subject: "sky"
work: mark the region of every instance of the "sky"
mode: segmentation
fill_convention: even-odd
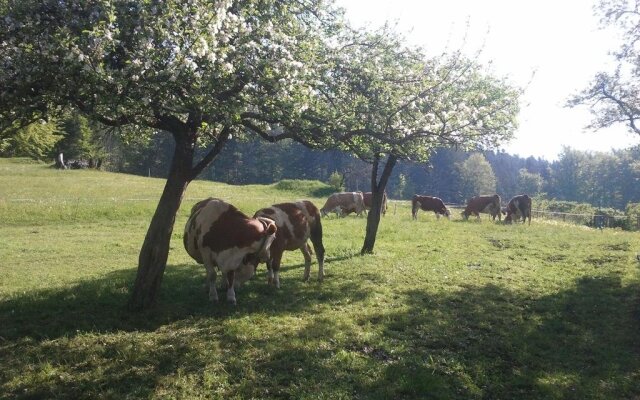
[[[347,17],[355,27],[377,27],[388,21],[394,23],[410,44],[422,46],[429,54],[436,55],[447,49],[453,51],[462,48],[469,56],[482,49],[480,60],[497,76],[506,77],[509,82],[525,89],[519,117],[519,127],[513,139],[502,147],[507,153],[544,158],[550,161],[557,159],[564,146],[586,151],[605,151],[629,147],[640,143],[640,136],[629,133],[623,125],[594,132],[585,128],[592,119],[587,107],[566,108],[565,104],[570,97],[585,88],[598,71],[612,70],[612,58],[608,52],[618,49],[620,42],[619,33],[613,29],[603,29],[593,11],[594,0],[539,0],[535,1],[507,0],[337,0],[337,4],[345,9]]]

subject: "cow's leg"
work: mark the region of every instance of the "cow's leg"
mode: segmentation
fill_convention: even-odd
[[[304,282],[308,280],[310,275],[310,270],[312,258],[311,255],[311,250],[307,242],[306,244],[306,241],[300,249],[304,257],[305,263],[305,268],[303,278]]]
[[[232,304],[236,306],[236,299],[234,287],[235,270],[230,270],[232,271],[227,272],[226,276],[227,280],[227,301]]]
[[[267,277],[268,285],[271,285],[273,282],[274,277],[272,265],[272,259],[270,258],[267,262]]]
[[[272,263],[273,279],[272,281],[275,286],[279,289],[280,288],[279,273],[280,266],[281,260],[283,253],[283,251],[277,251],[279,252],[272,253]]]
[[[438,212],[434,212],[437,218],[438,221],[440,217],[440,214]]]
[[[322,244],[316,245],[314,242],[314,247],[316,252],[316,256],[318,263],[319,268],[318,273],[318,280],[322,282],[324,277],[324,270],[323,266],[324,258],[324,248]]]
[[[216,272],[215,265],[210,262],[205,262],[205,267],[207,275],[207,282],[209,293],[209,300],[213,302],[218,302],[218,296],[216,288]]]
[[[319,281],[322,281],[324,277],[324,273],[323,264],[324,259],[325,251],[322,240],[322,226],[319,219],[316,224],[311,227],[311,232],[310,239],[313,245],[316,254],[316,258],[318,262],[318,277]]]

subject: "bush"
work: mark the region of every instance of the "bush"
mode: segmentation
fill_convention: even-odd
[[[273,185],[275,189],[283,191],[288,191],[305,194],[312,197],[325,197],[335,192],[335,189],[331,186],[316,180],[294,180],[289,179],[285,180],[281,180]]]
[[[344,185],[344,176],[335,170],[330,176],[328,182],[329,186],[331,186],[336,192],[340,192],[344,191],[345,186]]]

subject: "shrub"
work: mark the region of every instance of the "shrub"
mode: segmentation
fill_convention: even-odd
[[[333,187],[316,180],[296,180],[288,179],[286,180],[282,180],[274,184],[275,189],[283,191],[289,191],[299,193],[303,193],[306,195],[313,197],[325,197],[336,191]]]
[[[344,185],[344,176],[335,170],[330,176],[328,182],[329,186],[331,186],[336,192],[340,192],[344,191],[345,186]]]

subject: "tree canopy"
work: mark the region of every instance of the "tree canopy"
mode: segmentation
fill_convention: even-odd
[[[38,1],[8,1],[8,11],[0,23],[0,38],[3,66],[0,76],[2,84],[0,118],[4,121],[23,120],[27,121],[57,112],[61,107],[72,106],[107,125],[133,124],[174,132],[178,129],[198,131],[200,136],[216,138],[222,127],[237,126],[249,111],[251,118],[279,118],[297,109],[291,105],[304,95],[311,51],[319,42],[317,33],[331,17],[319,0],[284,2],[275,0],[249,1],[212,0],[168,1],[114,1],[106,0]]]
[[[601,0],[595,11],[600,16],[602,25],[615,27],[622,32],[622,42],[619,48],[612,52],[616,65],[613,71],[602,71],[598,73],[584,90],[571,98],[568,102],[569,106],[585,105],[589,107],[594,118],[588,127],[594,129],[599,129],[618,124],[625,124],[631,132],[640,134],[640,127],[638,121],[640,114],[640,0]]]
[[[407,46],[402,37],[386,26],[374,32],[342,30],[336,38],[337,43],[317,67],[320,78],[313,88],[308,105],[292,128],[309,143],[319,146],[335,145],[353,153],[363,160],[372,163],[371,190],[374,195],[372,209],[377,210],[369,214],[363,253],[372,252],[379,221],[378,207],[392,170],[398,160],[426,161],[435,149],[442,146],[470,149],[494,148],[512,136],[519,107],[520,90],[484,70],[482,66],[459,52],[428,57],[422,49]],[[385,165],[379,174],[380,162]]]
[[[338,39],[339,43],[319,67],[324,78],[316,86],[298,130],[308,135],[308,141],[332,139],[362,159],[372,162],[377,154],[392,155],[399,159],[426,161],[434,148],[445,145],[462,149],[491,148],[510,138],[516,125],[520,90],[486,72],[481,65],[457,52],[430,57],[421,49],[408,47],[402,38],[387,26],[375,32],[359,31],[345,31]]]

